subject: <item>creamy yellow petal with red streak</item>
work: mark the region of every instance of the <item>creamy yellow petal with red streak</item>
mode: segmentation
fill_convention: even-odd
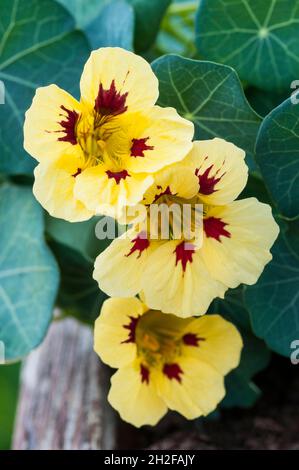
[[[119,369],[113,376],[111,380],[111,388],[108,397],[109,402],[119,413],[123,420],[132,424],[137,427],[144,425],[156,425],[158,421],[162,418],[167,411],[167,407],[164,402],[164,400],[157,395],[156,387],[151,379],[151,374],[149,371],[148,383],[145,379],[141,372],[141,364],[137,359],[135,362]]]
[[[93,275],[94,279],[98,282],[100,289],[110,296],[121,297],[133,296],[139,293],[141,289],[141,280],[144,269],[150,253],[158,246],[159,242],[155,241],[149,241],[146,237],[144,232],[140,233],[130,230],[117,239],[113,240],[109,247],[98,256],[95,262],[95,267]]]
[[[65,153],[77,155],[81,151],[76,139],[76,127],[77,121],[81,112],[81,105],[69,94],[55,85],[38,88],[35,95],[31,106],[26,113],[24,127],[24,148],[30,155],[40,161],[46,160],[51,161],[57,157]]]
[[[127,111],[132,112],[139,111],[143,111],[153,106],[158,98],[158,81],[151,68],[148,62],[133,53],[120,48],[106,47],[93,51],[85,65],[81,79],[80,85],[81,93],[81,99],[92,107],[95,107],[96,99],[99,109],[104,107],[104,113],[108,112],[109,106],[113,114],[118,115]]]
[[[265,266],[272,258],[270,250],[279,233],[279,229],[272,215],[270,206],[259,202],[254,197],[242,200],[237,200],[226,206],[221,206],[210,209],[204,222],[204,236],[202,254],[205,264],[212,277],[220,281],[229,287],[236,287],[241,283],[254,284],[261,274]]]
[[[176,363],[168,364],[168,368],[161,372],[157,382],[158,394],[165,402],[169,408],[178,412],[188,419],[194,419],[201,416],[205,416],[212,412],[225,395],[224,380],[223,376],[214,368],[208,364],[192,357],[186,357],[180,356]]]
[[[206,311],[212,300],[216,297],[223,297],[226,287],[222,284],[211,277],[201,257],[200,250],[192,250],[182,249],[182,242],[174,241],[168,241],[151,253],[147,261],[142,278],[142,289],[144,294],[145,302],[150,308],[160,310],[165,313],[172,313],[181,317],[188,317],[194,315],[203,315]]]
[[[248,176],[248,168],[245,162],[245,152],[233,144],[222,139],[216,138],[211,140],[199,141],[194,142],[192,150],[186,158],[183,163],[192,168],[198,177],[200,198],[204,203],[212,205],[223,205],[232,202],[241,192],[244,188],[246,184]]]
[[[168,165],[182,160],[192,148],[192,140],[194,132],[194,128],[193,123],[179,116],[175,109],[171,108],[163,108],[156,106],[144,113],[127,114],[120,118],[120,122],[129,139],[129,146],[126,167],[129,172],[139,173],[146,172],[153,173]]]
[[[103,165],[100,165],[88,168],[76,178],[75,193],[78,198],[92,211],[98,214],[102,214],[112,216],[117,218],[122,212],[124,207],[129,206],[133,206],[141,201],[146,190],[154,182],[152,177],[144,174],[134,175],[129,174],[126,170],[117,171],[113,172]]]
[[[179,163],[177,163],[166,168],[156,173],[154,177],[154,184],[149,188],[145,194],[144,199],[144,204],[151,204],[156,202],[164,195],[171,195],[186,199],[192,199],[198,192],[198,180],[193,170]]]
[[[183,349],[182,354],[187,356],[196,358],[210,365],[223,375],[225,375],[230,371],[238,366],[240,360],[240,356],[242,348],[242,338],[235,326],[218,315],[205,315],[190,322],[184,329],[182,338],[183,344]]]
[[[82,160],[68,155],[60,158],[52,162],[42,162],[34,170],[35,181],[33,187],[33,192],[36,198],[45,209],[54,217],[60,218],[72,222],[77,222],[87,220],[95,214],[86,208],[86,206],[75,196],[74,189],[76,178],[82,164]]]
[[[117,368],[133,362],[136,356],[135,331],[138,320],[143,313],[147,310],[146,306],[136,298],[114,298],[106,300],[102,307],[101,313],[95,323],[94,338],[94,348],[97,354],[100,356],[101,360],[110,366]]]

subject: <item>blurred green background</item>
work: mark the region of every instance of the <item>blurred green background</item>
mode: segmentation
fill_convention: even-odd
[[[13,426],[17,402],[20,367],[20,363],[11,365],[0,366],[0,450],[6,450],[10,449],[11,445]]]

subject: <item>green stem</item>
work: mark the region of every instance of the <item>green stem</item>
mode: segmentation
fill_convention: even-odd
[[[199,4],[199,0],[194,0],[196,1],[192,1],[183,3],[174,3],[170,5],[168,12],[170,14],[175,14],[184,15],[188,14],[193,13],[197,10]]]

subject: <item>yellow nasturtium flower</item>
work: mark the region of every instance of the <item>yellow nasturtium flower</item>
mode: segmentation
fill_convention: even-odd
[[[238,366],[242,347],[242,340],[236,328],[218,315],[206,315],[200,318],[181,319],[172,315],[166,315],[158,311],[150,310],[137,298],[115,298],[105,301],[101,314],[95,325],[95,350],[103,361],[112,367],[118,369],[111,379],[111,387],[108,399],[110,403],[120,414],[122,419],[138,427],[145,425],[155,425],[165,414],[168,408],[178,412],[188,419],[192,419],[211,413],[225,396],[224,377],[229,371]]]
[[[80,103],[63,90],[54,85],[39,88],[27,113],[24,128],[24,147],[39,163],[35,171],[34,195],[51,215],[71,221],[86,220],[96,213],[104,213],[110,215],[117,215],[123,207],[137,204],[142,198],[145,192],[153,182],[152,174],[165,166],[180,160],[190,151],[194,131],[193,124],[179,116],[174,108],[162,108],[155,105],[158,98],[158,81],[149,64],[142,58],[132,53],[119,48],[102,48],[92,52],[84,68],[80,83],[81,97]]]
[[[195,142],[192,151],[183,161],[164,169],[156,175],[155,182],[145,195],[144,204],[189,205],[194,208],[197,203],[203,204],[202,241],[201,246],[196,239],[163,239],[153,240],[147,231],[139,231],[139,227],[134,227],[128,232],[112,242],[108,248],[98,256],[95,265],[94,276],[102,290],[112,297],[128,297],[143,292],[146,304],[151,308],[183,317],[205,314],[212,300],[217,297],[223,298],[225,291],[229,288],[235,288],[241,283],[254,284],[271,258],[270,249],[278,235],[279,229],[271,213],[271,207],[253,198],[235,200],[246,185],[248,169],[244,161],[245,153],[234,145],[223,140],[217,139]]]

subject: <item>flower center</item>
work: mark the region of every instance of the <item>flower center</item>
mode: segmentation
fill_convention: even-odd
[[[111,153],[111,136],[122,130],[115,125],[115,118],[110,116],[100,115],[95,111],[80,116],[76,126],[76,131],[77,141],[81,148],[85,157],[86,167],[108,162],[110,167],[117,172],[121,168],[121,158],[117,152]]]
[[[179,335],[179,331],[171,327],[168,318],[164,319],[159,311],[150,310],[141,317],[136,327],[135,338],[138,356],[142,359],[142,363],[149,367],[162,365],[166,363],[172,363],[177,356],[181,354],[181,345],[182,341]]]
[[[148,213],[150,232],[152,238],[159,239],[175,240],[182,239],[190,241],[198,237],[203,226],[202,221],[205,214],[205,207],[200,199],[197,195],[191,199],[186,199],[171,193],[169,186],[155,196],[153,203],[149,206]],[[151,230],[155,231],[154,235]]]

